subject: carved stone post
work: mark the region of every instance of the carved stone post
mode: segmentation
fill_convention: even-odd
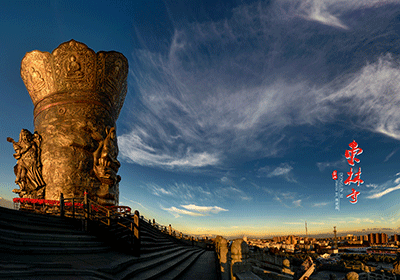
[[[55,200],[60,198],[60,193],[64,193],[65,197],[82,197],[85,188],[91,198],[102,204],[118,205],[120,177],[117,173],[121,163],[117,160],[118,150],[116,132],[116,122],[123,104],[127,90],[128,61],[122,54],[113,51],[107,52],[101,51],[96,53],[84,44],[76,41],[72,40],[61,44],[51,53],[34,50],[26,54],[21,63],[21,75],[34,105],[34,123],[35,129],[41,141],[40,149],[41,166],[35,167],[41,173],[45,186],[43,191],[45,199]],[[36,185],[42,185],[41,178],[36,171],[34,179]]]
[[[247,261],[249,253],[249,248],[246,242],[242,239],[237,239],[235,240],[234,240],[231,246],[231,278],[232,280],[236,280],[235,274],[238,273],[248,271],[252,270],[251,269],[251,265]]]
[[[219,235],[217,236],[216,237],[214,242],[215,244],[215,250],[217,254],[218,258],[219,258],[219,251],[220,243],[223,237]]]
[[[229,255],[228,243],[226,239],[225,238],[221,238],[219,241],[219,246],[218,244],[219,250],[219,258],[221,275],[221,279],[224,280],[229,280],[230,278],[230,272],[228,258],[229,260]]]

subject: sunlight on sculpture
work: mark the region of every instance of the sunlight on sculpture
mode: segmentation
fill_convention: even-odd
[[[21,63],[21,75],[34,105],[34,119],[35,133],[33,134],[26,130],[21,131],[19,142],[15,142],[11,137],[6,139],[13,144],[16,154],[13,155],[18,161],[15,168],[16,182],[21,189],[13,190],[22,197],[58,200],[62,192],[65,197],[82,197],[85,190],[99,203],[105,205],[119,205],[119,182],[121,178],[117,173],[121,163],[117,160],[118,150],[116,132],[116,123],[127,92],[128,61],[122,54],[114,51],[96,53],[82,43],[72,40],[62,44],[51,53],[34,50],[26,54]]]
[[[41,138],[36,132],[33,134],[26,129],[22,129],[19,137],[19,141],[15,142],[12,138],[8,137],[7,141],[12,143],[16,153],[12,156],[17,159],[17,163],[14,168],[16,178],[15,182],[21,189],[14,189],[13,192],[18,193],[20,197],[43,198],[44,196],[44,188],[45,184],[43,180],[41,172],[40,149]]]

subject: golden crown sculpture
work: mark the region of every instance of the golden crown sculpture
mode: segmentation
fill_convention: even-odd
[[[35,119],[41,113],[52,106],[74,102],[88,103],[92,103],[104,106],[115,121],[117,119],[127,92],[127,85],[126,81],[128,72],[128,63],[126,58],[120,53],[113,51],[106,52],[102,51],[96,53],[84,44],[73,40],[60,44],[52,53],[35,50],[26,54],[21,63],[21,76],[26,86],[35,107],[34,112]]]
[[[128,61],[122,54],[114,51],[96,53],[84,44],[73,40],[60,44],[52,53],[35,50],[26,54],[21,63],[21,75],[34,105],[34,120],[35,132],[21,131],[20,140],[17,142],[10,138],[16,152],[14,156],[18,161],[15,168],[16,182],[21,188],[13,191],[22,197],[56,199],[62,194],[66,197],[81,197],[85,191],[101,204],[117,205],[119,197],[119,182],[121,178],[117,173],[121,163],[117,160],[118,150],[116,132],[116,122],[123,104],[127,91]]]

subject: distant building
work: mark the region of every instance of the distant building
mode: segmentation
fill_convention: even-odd
[[[391,241],[394,242],[400,241],[400,235],[396,234],[395,234],[391,236]]]
[[[388,237],[386,233],[370,233],[368,236],[368,240],[370,243],[371,244],[384,244],[388,243]]]

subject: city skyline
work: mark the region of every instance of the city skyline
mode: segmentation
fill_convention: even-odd
[[[21,129],[26,128],[33,132],[33,105],[20,76],[20,64],[25,53],[34,50],[51,52],[62,43],[73,39],[83,43],[96,52],[113,50],[123,53],[129,61],[128,93],[117,124],[120,168],[120,203],[139,210],[142,215],[190,234],[207,234],[229,236],[260,236],[299,235],[305,233],[306,220],[309,234],[330,234],[337,225],[338,233],[373,228],[385,228],[392,232],[400,233],[400,114],[398,108],[400,104],[400,43],[400,1],[381,1],[372,0],[351,2],[314,0],[300,1],[277,0],[273,1],[177,1],[172,4],[162,1],[147,2],[75,1],[19,1],[5,4],[0,12],[1,46],[0,84],[2,93],[0,143],[0,197],[12,201],[15,185],[13,149],[6,137],[17,139]],[[360,167],[363,184],[351,183],[342,187],[339,209],[335,203],[335,183],[331,173],[336,170],[345,182],[351,167],[356,174]],[[349,164],[346,154],[354,140],[362,151],[354,165]],[[354,189],[359,192],[356,203],[348,196]]]

